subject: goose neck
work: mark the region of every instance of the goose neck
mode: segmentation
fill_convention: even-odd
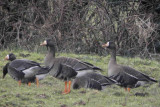
[[[17,58],[14,58],[9,61],[12,61],[16,59]]]
[[[111,54],[110,63],[112,63],[116,64],[116,50],[111,50]]]
[[[47,52],[45,59],[44,57],[44,62],[45,66],[51,67],[53,65],[55,57],[55,48],[53,47],[47,47],[49,48],[48,53]]]
[[[55,57],[55,47],[53,46],[51,47],[49,47],[49,53],[52,53],[53,57]]]

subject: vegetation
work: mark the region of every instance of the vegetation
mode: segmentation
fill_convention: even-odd
[[[25,84],[23,84],[19,87],[17,82],[12,79],[8,74],[5,79],[2,79],[2,72],[0,74],[0,107],[124,107],[122,106],[131,107],[159,107],[160,105],[159,98],[160,100],[160,90],[159,85],[158,83],[143,87],[132,89],[130,93],[127,92],[122,88],[118,86],[114,85],[111,86],[102,91],[100,91],[89,89],[84,89],[74,90],[72,89],[70,94],[64,95],[60,94],[64,88],[64,82],[60,80],[54,78],[50,76],[46,77],[45,79],[40,81],[40,85],[39,87],[35,86],[37,85],[32,83],[30,87]],[[142,59],[135,57],[136,58],[117,57],[117,60],[119,64],[123,64],[131,66],[138,70],[139,70],[159,80],[160,75],[159,70],[160,72],[159,62],[153,60],[143,59]],[[109,56],[102,56],[82,54],[61,53],[56,55],[59,56],[65,56],[70,57],[77,58],[81,60],[89,62],[105,70],[101,73],[107,76],[107,65],[109,60]],[[32,52],[16,50],[11,52],[16,53],[17,58],[24,58],[32,60],[43,63],[44,54]],[[7,51],[0,51],[0,70],[1,72],[3,67],[7,62],[2,59],[8,54],[12,51]]]
[[[64,52],[87,53],[95,53],[101,55],[105,55],[104,51],[101,47],[101,44],[109,40],[115,41],[118,47],[118,53],[125,56],[125,55],[132,56],[136,55],[140,55],[144,57],[150,57],[154,53],[160,53],[160,39],[159,35],[160,17],[160,0],[39,0],[1,0],[0,3],[0,49],[13,48],[19,47],[24,49],[36,51],[38,43],[45,38],[53,38],[57,47],[59,51]]]

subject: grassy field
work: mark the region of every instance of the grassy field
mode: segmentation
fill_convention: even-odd
[[[13,80],[8,74],[5,79],[2,79],[2,70],[3,66],[8,62],[4,60],[4,58],[10,51],[0,51],[0,72],[1,70],[0,77],[0,107],[124,107],[122,106],[131,107],[160,107],[160,88],[158,83],[149,86],[132,89],[130,93],[127,92],[122,88],[118,86],[114,85],[111,86],[102,91],[99,91],[88,89],[71,90],[71,93],[66,95],[62,95],[61,93],[64,88],[64,82],[60,80],[54,78],[50,76],[46,77],[45,79],[40,81],[40,86],[36,88],[36,84],[32,83],[30,87],[25,84],[23,84],[19,87],[17,81]],[[160,63],[156,61],[147,59],[143,60],[139,58],[135,58],[117,57],[117,60],[119,64],[121,64],[128,65],[149,75],[153,77],[159,81],[160,77]],[[89,62],[103,69],[105,70],[101,73],[107,76],[107,69],[109,58],[111,56],[102,57],[104,56],[88,55],[80,55],[65,53],[61,54],[58,54],[57,57],[60,56],[64,56],[76,58],[80,59],[80,60]],[[32,53],[25,51],[12,51],[12,52],[16,54],[17,58],[20,59],[24,58],[32,60],[39,62],[43,62],[43,61],[45,54],[33,53]]]

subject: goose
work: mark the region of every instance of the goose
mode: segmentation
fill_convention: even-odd
[[[65,90],[66,92],[70,92],[71,84],[70,79],[74,79],[72,83],[73,90],[74,89],[85,88],[89,88],[94,89],[101,90],[105,88],[105,86],[111,85],[117,83],[116,81],[107,77],[92,71],[93,70],[83,71],[74,71],[76,70],[71,67],[71,66],[64,64],[59,64],[59,66],[57,70],[58,70],[56,75],[54,76],[57,77],[59,79],[61,79],[65,81],[69,81],[69,85],[70,84],[68,89],[67,90],[67,85],[65,85]],[[67,84],[67,82],[64,83]]]
[[[135,88],[141,86],[142,86],[147,83],[156,82],[158,81],[154,79],[143,73],[132,68],[131,67],[117,64],[116,59],[116,46],[114,42],[110,41],[110,42],[105,43],[107,44],[102,45],[102,47],[107,48],[109,49],[111,56],[110,61],[109,59],[108,70],[108,76],[111,78],[116,80],[120,85],[121,86],[125,88],[125,90],[131,91],[130,90],[131,88]]]
[[[55,55],[55,47],[54,43],[52,39],[46,39],[48,40],[44,40],[44,42],[39,45],[44,46],[46,46],[48,50],[48,48],[49,48],[48,52],[45,57],[44,60],[45,67],[46,66],[50,67],[53,66],[53,67],[49,73],[51,75],[54,77],[58,78],[59,75],[64,75],[66,74],[61,74],[64,72],[59,73],[57,72],[59,68],[60,63],[61,64],[64,64],[69,66],[75,70],[76,71],[92,70],[94,72],[102,70],[102,69],[99,68],[95,66],[94,65],[87,62],[84,62],[74,58],[62,57],[60,57],[56,58]],[[67,87],[67,84],[69,84],[69,88],[71,87],[71,81],[65,81],[65,87]],[[70,89],[68,89],[66,92],[66,88],[65,89],[62,93],[62,94],[66,94],[70,93]],[[75,76],[75,73],[71,72],[69,72],[71,76],[72,75]]]
[[[9,53],[11,54],[6,55],[5,60],[7,60],[12,61],[16,59],[16,57],[13,53]],[[8,72],[8,69],[7,69],[10,62],[8,62],[3,68],[3,77],[1,78],[5,78],[5,76]]]
[[[46,76],[50,69],[47,67],[41,67],[39,63],[25,59],[16,59],[16,56],[13,53],[9,54],[5,57],[5,59],[11,61],[7,63],[3,68],[3,78],[5,78],[5,76],[7,73],[14,79],[18,81],[20,87],[21,83],[28,83],[29,86],[32,84],[30,83],[36,81],[38,87],[39,83],[39,80],[43,79]]]
[[[78,71],[76,77],[73,81],[72,85],[73,89],[86,88],[94,89],[98,90],[102,90],[106,88],[106,87],[110,85],[118,83],[116,81],[108,77],[98,73],[94,72],[87,70],[89,71]]]
[[[74,77],[78,74],[77,73],[71,66],[65,64],[61,64],[61,62],[58,66],[58,69],[55,70],[57,70],[55,75],[53,75],[57,78],[65,81],[65,88],[63,94],[65,94],[70,93],[71,89],[70,91],[71,85],[71,79],[76,78]],[[67,81],[69,85],[68,90],[67,88]]]

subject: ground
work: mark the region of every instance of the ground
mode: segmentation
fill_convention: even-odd
[[[132,89],[130,93],[127,92],[122,88],[118,86],[114,85],[111,86],[102,91],[93,90],[91,89],[87,89],[71,90],[71,94],[63,95],[61,93],[64,88],[64,82],[50,76],[46,77],[45,79],[40,81],[40,86],[38,87],[33,82],[30,87],[23,83],[19,88],[18,81],[13,80],[8,74],[5,79],[2,79],[2,70],[3,66],[8,62],[3,59],[7,54],[11,52],[15,53],[18,59],[22,59],[23,58],[32,60],[43,63],[43,60],[46,54],[25,51],[17,50],[15,51],[0,51],[0,72],[1,70],[0,77],[0,107],[124,107],[122,106],[131,107],[160,107],[160,88],[158,83],[143,87]],[[160,71],[159,62],[154,60],[146,59],[141,59],[137,57],[133,58],[122,57],[118,56],[116,61],[120,64],[127,65],[132,67],[140,71],[153,77],[159,81],[160,77]],[[107,71],[108,63],[110,56],[101,56],[85,54],[77,54],[65,53],[56,54],[56,57],[63,56],[71,57],[80,59],[80,60],[89,62],[103,69],[102,75],[107,75]]]

